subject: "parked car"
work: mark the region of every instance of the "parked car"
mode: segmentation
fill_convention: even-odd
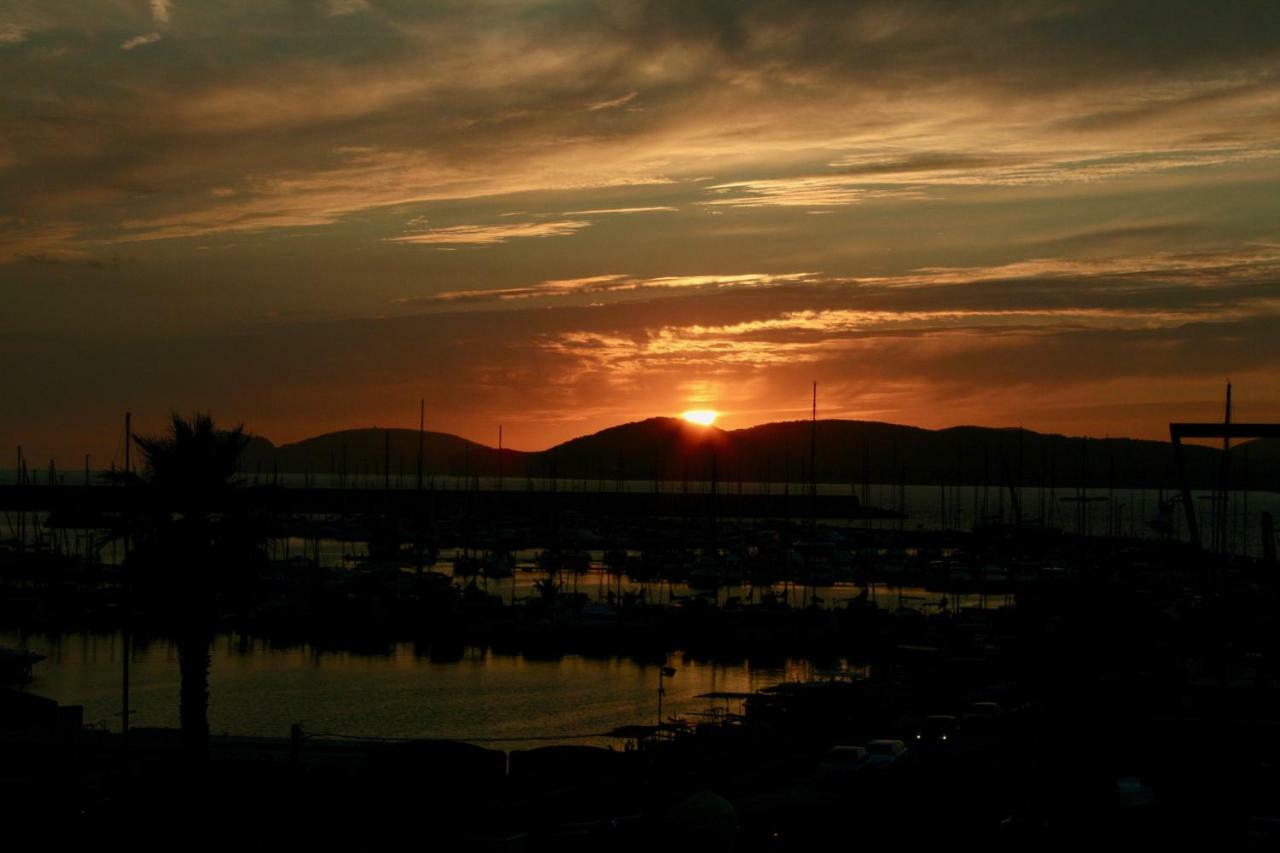
[[[924,745],[937,745],[953,742],[959,730],[959,720],[953,715],[931,715],[925,717],[916,736],[917,741]]]
[[[882,769],[895,765],[907,752],[907,746],[902,740],[892,739],[877,739],[869,741],[866,745],[868,759],[865,765],[868,769]]]
[[[975,735],[988,734],[994,731],[1004,716],[1003,710],[999,703],[987,701],[972,703],[961,719],[961,725],[964,730]]]
[[[837,784],[846,783],[867,765],[871,754],[866,747],[849,745],[836,745],[829,750],[820,758],[818,774],[821,781]]]

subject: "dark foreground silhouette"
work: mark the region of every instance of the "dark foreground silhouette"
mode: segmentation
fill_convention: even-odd
[[[134,844],[341,843],[370,848],[412,842],[432,849],[549,850],[809,850],[871,845],[910,849],[979,844],[1000,849],[1076,848],[1085,844],[1187,844],[1274,849],[1280,811],[1280,590],[1276,562],[1204,554],[1176,542],[1069,536],[1035,525],[988,524],[971,533],[926,534],[892,530],[848,534],[855,582],[932,580],[944,591],[989,593],[991,608],[934,607],[928,613],[898,607],[892,594],[856,598],[839,607],[792,607],[771,592],[778,583],[822,590],[825,556],[781,569],[773,558],[737,564],[727,530],[713,520],[626,520],[649,531],[674,524],[654,577],[712,569],[712,589],[732,570],[749,594],[730,600],[700,596],[610,594],[603,604],[567,590],[575,562],[568,521],[549,521],[561,548],[547,548],[546,576],[533,599],[508,606],[482,588],[504,580],[494,552],[466,588],[409,560],[426,542],[353,569],[322,569],[308,561],[267,561],[262,519],[209,509],[235,482],[236,433],[219,433],[208,420],[177,421],[168,437],[142,444],[149,465],[129,488],[165,492],[166,513],[121,515],[130,550],[123,569],[52,561],[23,552],[4,566],[3,624],[28,628],[119,627],[173,639],[180,653],[182,731],[132,730],[128,738],[82,728],[77,712],[11,687],[0,693],[0,779],[6,808],[34,826],[56,827],[60,837],[123,838]],[[716,714],[615,731],[613,749],[561,746],[507,752],[463,743],[335,740],[297,729],[272,738],[208,737],[208,639],[217,629],[371,650],[405,639],[444,661],[470,644],[525,655],[628,654],[657,663],[674,650],[697,656],[849,658],[866,666],[866,676],[781,685],[758,693],[709,697]],[[817,553],[822,526],[813,521],[772,523],[753,553]],[[641,559],[616,563],[621,573],[654,569]]]

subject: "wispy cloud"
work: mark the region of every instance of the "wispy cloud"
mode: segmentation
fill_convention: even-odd
[[[1093,408],[1175,398],[1239,365],[1266,394],[1280,400],[1275,217],[1280,177],[1280,3],[899,0],[702,3],[484,2],[418,3],[272,0],[232,3],[77,0],[0,6],[0,275],[4,347],[41,324],[63,343],[23,355],[16,415],[0,411],[0,432],[38,435],[65,422],[48,388],[108,413],[134,390],[101,380],[161,366],[147,405],[164,412],[196,388],[241,388],[225,377],[251,375],[240,396],[192,402],[250,413],[284,386],[311,396],[279,422],[323,421],[355,399],[372,414],[387,400],[419,398],[423,362],[441,366],[431,391],[450,412],[643,413],[670,410],[677,394],[726,394],[767,418],[816,377],[852,409],[911,419],[998,418],[1046,388]],[[392,317],[345,326],[362,345],[360,359],[320,364],[333,330],[290,326],[289,347],[264,334],[251,357],[208,330],[244,330],[248,318],[298,316]],[[125,243],[139,263],[90,273],[91,259],[109,257]],[[229,375],[206,354],[234,350],[245,362]],[[181,370],[155,354],[191,349]],[[166,340],[144,353],[141,337]]]
[[[1103,157],[1081,157],[1078,153],[1014,152],[976,157],[942,153],[897,158],[880,155],[851,155],[830,162],[833,173],[724,182],[707,186],[707,192],[716,196],[702,204],[729,207],[836,207],[878,200],[924,199],[930,187],[1028,187],[1095,183],[1162,172],[1271,161],[1280,158],[1280,148],[1268,146],[1241,148],[1174,151],[1118,151]]]
[[[365,11],[369,8],[367,0],[329,0],[328,7],[328,12],[330,16],[338,17],[350,15]]]
[[[12,156],[30,176],[5,202],[29,218],[60,206],[105,240],[119,221],[156,223],[150,234],[128,228],[119,239],[200,234],[196,222],[212,223],[207,233],[338,223],[345,214],[391,204],[669,183],[684,190],[659,200],[582,199],[582,210],[632,212],[666,206],[798,214],[938,197],[936,190],[1100,185],[1146,175],[1277,167],[1280,108],[1272,13],[1249,14],[1235,8],[1208,13],[1189,4],[1150,15],[1170,23],[1136,49],[1123,35],[1141,15],[1119,18],[1104,6],[1063,0],[1034,6],[1034,15],[996,2],[980,17],[921,3],[870,4],[855,11],[799,0],[787,15],[767,3],[746,2],[720,15],[692,7],[645,28],[619,11],[572,14],[541,4],[495,4],[484,28],[457,5],[427,12],[391,5],[339,32],[332,15],[359,12],[367,2],[339,0],[309,8],[265,0],[251,14],[149,1],[150,32],[123,42],[134,50],[150,43],[180,16],[191,15],[211,50],[173,58],[165,88],[149,85],[154,68],[96,56],[93,76],[70,69],[53,78],[34,66],[35,54],[10,57],[5,79],[47,79],[65,115],[50,121],[38,90],[12,86],[0,99],[0,117],[37,116],[12,144]],[[5,25],[10,40],[55,28],[81,52],[97,50],[99,32],[117,34],[137,18],[114,3],[86,0],[84,14],[32,13]],[[1033,74],[995,45],[1020,43],[1041,59]],[[232,212],[209,189],[252,180]],[[1198,42],[1186,35],[1210,24],[1233,38]],[[335,168],[332,152],[356,145],[368,150]],[[91,140],[66,130],[87,122],[101,129]],[[291,51],[271,48],[280,33],[289,33]],[[109,199],[124,215],[102,218]],[[119,83],[107,91],[95,88],[105,76]],[[690,178],[716,174],[710,185]]]
[[[1143,151],[1119,152],[1106,157],[1079,159],[1068,157],[1021,165],[1014,165],[1001,169],[983,169],[964,173],[936,174],[925,178],[933,184],[1028,186],[1074,183],[1092,183],[1164,171],[1210,167],[1272,159],[1280,153],[1280,149],[1269,147],[1258,148],[1175,152]],[[921,176],[915,175],[914,180],[921,181]]]
[[[573,279],[549,280],[527,287],[506,288],[468,291],[449,291],[418,299],[401,298],[394,301],[400,304],[420,304],[464,302],[485,302],[531,298],[564,296],[576,294],[608,292],[624,286],[628,279],[621,275],[608,274]]]
[[[1054,257],[1033,259],[986,267],[926,267],[898,276],[861,278],[861,282],[900,286],[933,286],[990,281],[1025,279],[1097,278],[1193,276],[1201,285],[1223,280],[1238,281],[1242,278],[1272,277],[1280,272],[1280,247],[1265,242],[1226,251],[1190,253],[1159,252],[1142,256],[1099,258],[1074,258]]]
[[[146,34],[133,37],[121,43],[121,49],[127,51],[146,45],[155,43],[159,41],[163,38],[161,34],[156,31]]]
[[[538,347],[573,365],[565,369],[580,382],[600,381],[618,389],[688,375],[715,377],[731,386],[765,369],[781,383],[799,369],[845,382],[870,370],[884,385],[912,389],[900,403],[909,407],[951,385],[959,395],[1063,377],[1064,388],[1119,381],[1152,373],[1202,372],[1202,365],[1162,365],[1169,353],[1186,352],[1220,336],[1243,342],[1264,328],[1280,327],[1280,297],[1272,292],[1280,249],[1268,243],[1238,249],[1082,263],[1063,258],[1000,266],[920,270],[904,276],[875,279],[809,278],[799,287],[765,288],[750,302],[737,298],[691,300],[672,294],[667,310],[648,302],[652,310],[578,315],[579,325],[540,335]],[[1237,350],[1241,371],[1258,369],[1262,362]],[[1078,347],[1100,348],[1107,356],[1073,354]],[[856,395],[869,401],[877,391],[859,388]],[[609,285],[627,281],[615,276]]]
[[[54,258],[60,260],[83,259],[88,257],[88,253],[73,242],[78,230],[74,224],[65,222],[46,223],[38,225],[21,221],[7,220],[0,216],[0,264],[34,258]]]
[[[396,299],[400,304],[417,304],[503,301],[507,300],[549,298],[635,291],[761,287],[786,283],[797,283],[813,279],[814,273],[668,276],[647,278],[640,278],[618,274],[599,275],[581,278],[544,281],[534,285],[523,287],[445,292],[421,299]]]
[[[155,43],[163,39],[162,31],[169,27],[171,20],[171,0],[149,0],[149,9],[153,24],[157,28],[151,32],[132,37],[121,43],[120,48],[125,51],[130,51],[143,46]]]
[[[0,44],[17,44],[26,40],[28,32],[26,28],[16,23],[10,22],[0,21]]]
[[[170,14],[171,0],[149,0],[150,9],[153,19],[158,26],[167,26],[170,22]]]
[[[701,203],[714,206],[755,207],[775,206],[790,207],[824,207],[849,205],[876,199],[919,197],[919,192],[908,188],[891,190],[871,188],[841,176],[808,176],[795,178],[760,179],[714,184],[707,189],[718,197]]]
[[[565,215],[590,215],[613,214],[624,214],[654,212],[676,212],[678,208],[670,206],[643,206],[641,207],[606,208],[565,211]]]
[[[629,103],[637,97],[638,92],[632,91],[622,96],[593,103],[587,107],[587,111],[596,111],[615,108],[623,106]]]
[[[515,223],[495,225],[461,225],[445,227],[388,239],[392,242],[413,244],[484,245],[504,243],[512,239],[568,236],[590,226],[591,222],[583,220],[561,220],[557,221]]]

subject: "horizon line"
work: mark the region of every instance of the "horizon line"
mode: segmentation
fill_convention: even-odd
[[[1101,436],[1085,434],[1073,435],[1064,432],[1042,431],[1018,425],[1010,426],[992,426],[970,423],[962,423],[933,428],[898,422],[844,417],[816,418],[817,423],[839,422],[877,425],[935,433],[964,429],[972,429],[1005,432],[1021,431],[1032,435],[1061,438],[1071,440],[1116,441],[1129,441],[1171,444],[1171,439],[1140,438],[1124,435],[1105,434]],[[736,433],[773,426],[812,423],[810,418],[797,418],[767,421],[728,429],[714,425],[703,426],[686,422],[678,415],[655,415],[621,422],[590,431],[538,449],[522,449],[511,447],[505,438],[501,452],[506,453],[533,454],[544,453],[559,447],[615,429],[653,421],[673,421],[691,431],[714,431],[726,434]],[[341,433],[375,431],[418,433],[419,427],[374,425],[345,427],[309,435],[298,439],[278,443],[262,433],[248,432],[252,437],[268,441],[277,449]],[[498,447],[459,433],[427,428],[424,433],[451,437],[497,453]],[[505,421],[500,426],[510,426]]]

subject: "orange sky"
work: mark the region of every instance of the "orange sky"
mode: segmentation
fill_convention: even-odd
[[[5,385],[0,444],[24,444],[34,457],[110,459],[124,409],[157,427],[170,410],[208,409],[281,442],[352,425],[416,425],[418,399],[426,398],[430,426],[492,443],[502,422],[510,445],[531,450],[615,423],[692,408],[720,408],[727,428],[807,416],[811,381],[820,382],[820,414],[940,427],[970,422],[1086,434],[1164,437],[1169,419],[1218,419],[1224,380],[1235,380],[1241,417],[1280,421],[1280,232],[1280,4],[1137,0],[1119,5],[1073,0],[823,3],[537,0],[412,4],[375,0],[214,4],[182,0],[86,0],[71,5],[17,0],[0,14],[0,365]]]

